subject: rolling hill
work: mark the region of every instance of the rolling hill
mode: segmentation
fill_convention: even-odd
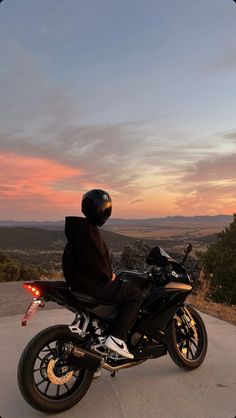
[[[56,250],[61,250],[64,248],[66,241],[63,231],[48,230],[36,228],[28,227],[4,227],[0,227],[0,250],[12,250],[16,249],[21,250],[45,250],[49,251]],[[135,239],[133,238],[118,234],[110,231],[102,230],[102,234],[110,249],[115,249],[118,251],[126,245],[134,243]]]

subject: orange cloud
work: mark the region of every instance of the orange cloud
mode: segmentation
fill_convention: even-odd
[[[131,191],[130,195],[121,194],[115,187],[111,187],[111,184],[99,182],[97,176],[92,176],[84,170],[50,160],[49,158],[41,158],[22,156],[9,152],[0,154],[0,219],[27,220],[53,220],[62,219],[67,215],[80,215],[80,204],[82,193],[91,188],[99,187],[109,191],[113,199],[113,217],[140,218],[163,216],[176,214],[189,215],[228,213],[232,214],[235,210],[236,205],[235,192],[236,188],[234,178],[219,180],[215,179],[210,181],[198,177],[202,176],[203,164],[199,173],[190,173],[181,179],[181,188],[176,179],[175,183],[170,182],[170,187],[165,186],[163,178],[159,178],[160,185],[153,183],[157,179],[143,177],[139,184],[130,186]],[[133,191],[138,192],[136,197]]]
[[[39,218],[44,219],[51,218],[54,212],[56,217],[65,213],[65,207],[69,211],[74,208],[79,208],[79,201],[84,184],[76,191],[63,190],[62,186],[58,191],[56,187],[57,182],[67,181],[72,178],[81,176],[82,170],[76,168],[72,168],[45,158],[22,157],[12,153],[2,153],[0,156],[0,165],[1,169],[0,180],[0,218],[12,217],[20,219]]]

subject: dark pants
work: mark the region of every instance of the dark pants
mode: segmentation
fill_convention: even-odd
[[[99,289],[99,292],[94,289],[94,291],[89,293],[96,297],[97,297],[101,300],[112,302],[118,305],[118,314],[114,322],[114,326],[111,330],[111,334],[116,337],[120,339],[125,340],[128,332],[134,324],[137,317],[139,309],[141,305],[143,296],[142,291],[136,286],[132,284],[117,280],[109,282]]]

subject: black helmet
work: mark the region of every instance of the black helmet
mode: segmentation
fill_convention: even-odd
[[[107,221],[111,214],[112,210],[112,201],[110,195],[106,191],[99,189],[92,189],[83,195],[81,206],[82,211],[85,216],[92,224],[97,226],[101,226]]]

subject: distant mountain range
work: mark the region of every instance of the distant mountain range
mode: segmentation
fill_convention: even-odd
[[[31,250],[39,250],[39,249],[47,251],[55,250],[62,250],[66,243],[66,239],[63,230],[52,230],[41,228],[35,228],[30,226],[24,227],[26,226],[0,226],[0,250],[26,249]],[[115,249],[119,251],[126,245],[131,245],[135,242],[134,238],[121,235],[110,231],[102,230],[102,234],[110,249],[113,250]]]
[[[108,221],[107,225],[114,225],[118,224],[122,225],[134,223],[135,224],[139,223],[151,225],[149,224],[156,224],[154,225],[173,223],[177,222],[190,223],[204,223],[208,222],[213,223],[230,223],[233,219],[233,215],[218,215],[212,216],[207,215],[203,216],[170,216],[158,218],[136,219],[129,219],[113,218]]]
[[[182,243],[187,240],[198,242],[202,244],[212,242],[215,238],[214,234],[232,222],[233,217],[229,215],[218,215],[216,216],[195,216],[191,217],[177,216],[161,218],[141,219],[125,219],[113,218],[109,220],[101,231],[110,249],[116,251],[120,251],[127,245],[132,245],[138,237],[141,239],[150,239],[154,242],[163,243],[168,243],[168,247],[171,243]],[[64,248],[66,242],[64,232],[64,220],[56,221],[25,221],[0,221],[0,250],[31,250],[60,251]]]
[[[113,218],[108,221],[106,225],[107,227],[131,225],[132,224],[143,226],[148,225],[152,225],[156,226],[164,224],[181,223],[185,224],[194,223],[203,224],[207,223],[214,224],[229,224],[234,218],[230,215],[218,215],[214,216],[194,216],[190,217],[180,216],[169,216],[160,218],[138,219],[131,219]],[[25,227],[36,228],[41,229],[62,231],[64,228],[64,220],[54,221],[20,221],[4,220],[0,220],[0,227]]]

